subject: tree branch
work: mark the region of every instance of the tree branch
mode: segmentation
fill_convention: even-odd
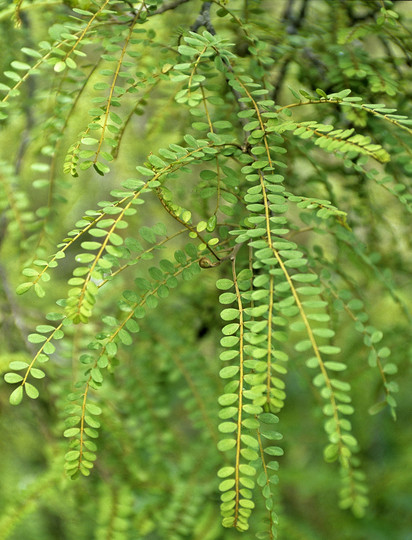
[[[202,4],[201,10],[194,24],[190,28],[191,31],[196,32],[200,27],[204,26],[209,33],[216,36],[216,32],[210,18],[210,10],[212,2],[208,1]]]
[[[159,8],[151,13],[149,11],[148,16],[151,16],[160,14],[169,10],[172,10],[176,8],[182,4],[186,3],[191,0],[175,0],[175,1],[169,4],[164,5]]]

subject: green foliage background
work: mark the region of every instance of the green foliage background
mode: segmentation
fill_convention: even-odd
[[[385,0],[281,0],[176,1],[167,2],[0,0],[1,93],[0,172],[0,370],[5,379],[0,384],[0,539],[211,540],[243,538],[412,540],[411,321],[411,84],[412,4]]]

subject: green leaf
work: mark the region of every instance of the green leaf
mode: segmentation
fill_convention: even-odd
[[[25,369],[30,365],[26,362],[22,361],[13,361],[9,363],[9,368],[13,370],[21,370]]]
[[[145,167],[141,166],[136,166],[136,170],[141,174],[144,176],[146,176],[150,177],[154,176],[154,171]]]
[[[94,415],[98,415],[102,414],[102,409],[98,406],[94,404],[90,403],[87,403],[86,406],[87,411],[92,414]]]
[[[253,418],[244,418],[246,419],[242,420],[242,426],[243,426],[248,429],[255,429],[259,428],[259,423],[257,419]]]
[[[73,450],[66,453],[65,458],[66,461],[77,461],[80,455],[80,451],[77,451]]]
[[[218,401],[221,406],[224,406],[231,405],[238,400],[238,395],[233,393],[228,393],[230,394],[225,394],[219,397]],[[223,369],[228,369],[226,368],[225,368]]]
[[[222,333],[225,335],[231,335],[235,333],[238,329],[239,328],[239,324],[237,323],[230,323],[232,324],[225,325],[222,330]]]
[[[325,345],[319,347],[319,351],[324,354],[330,355],[337,354],[341,352],[341,350],[339,347],[333,346]]]
[[[240,499],[239,504],[241,507],[245,508],[252,509],[255,507],[255,503],[251,500],[245,499]]]
[[[190,47],[186,45],[180,45],[178,48],[178,52],[182,55],[191,57],[192,56],[199,54],[199,51],[196,49],[192,47]]]
[[[23,398],[23,387],[21,386],[19,386],[12,392],[9,398],[9,401],[11,405],[19,405],[21,402]]]
[[[22,47],[21,50],[26,56],[29,56],[35,58],[41,58],[42,56],[39,52],[33,49],[26,47]]]
[[[46,341],[47,338],[44,336],[40,334],[30,334],[27,339],[31,343],[41,343],[45,341]]]
[[[225,351],[220,354],[220,359],[223,361],[231,360],[237,356],[239,355],[239,351],[231,350],[229,351]]]
[[[283,449],[282,449],[279,447],[273,446],[269,446],[264,449],[264,452],[272,456],[282,456],[284,453]]]
[[[228,321],[235,319],[239,317],[239,310],[233,308],[229,308],[223,310],[220,315],[223,320]]]
[[[255,438],[251,436],[246,434],[242,434],[241,437],[242,442],[247,446],[253,449],[257,449],[258,447],[258,442]]]
[[[384,401],[382,401],[375,404],[368,409],[368,411],[370,415],[376,415],[388,405],[386,400]]]
[[[74,60],[70,57],[69,57],[67,58],[66,58],[65,62],[68,68],[69,67],[71,69],[76,69],[77,67],[77,66]]]
[[[256,473],[256,469],[250,465],[245,464],[241,464],[239,467],[240,473],[245,475],[248,476],[254,476]]]
[[[39,392],[36,387],[31,384],[26,382],[24,385],[24,388],[28,397],[32,398],[30,399],[35,399],[39,396]]]
[[[305,283],[310,283],[318,280],[318,277],[314,274],[295,274],[291,276],[294,281]]]
[[[144,226],[139,229],[139,233],[141,237],[145,240],[150,243],[155,243],[156,241],[156,236],[154,232],[151,228],[147,227]]]
[[[224,293],[220,295],[219,298],[220,303],[225,304],[230,304],[236,301],[236,294],[232,293]]]
[[[85,137],[81,139],[81,143],[85,145],[94,145],[99,143],[98,139],[90,137]]]
[[[83,254],[76,255],[76,261],[80,263],[88,263],[94,260],[95,259],[95,255],[90,253],[81,253]]]
[[[223,478],[225,478],[232,475],[235,471],[235,468],[231,466],[225,466],[220,469],[217,474],[218,474],[218,477]]]
[[[225,379],[227,378],[231,378],[236,375],[239,371],[239,366],[228,366],[226,367],[221,369],[219,373],[220,377]]]
[[[347,366],[344,364],[339,362],[335,362],[327,361],[323,363],[328,370],[337,371],[342,371],[347,369]]]
[[[229,479],[222,481],[219,485],[219,490],[224,492],[230,490],[235,484],[235,480],[233,479]]]
[[[313,332],[316,336],[318,336],[326,338],[330,338],[334,336],[336,334],[335,333],[332,329],[326,328],[315,328],[314,327]]]
[[[39,283],[35,283],[34,285],[34,289],[36,294],[39,298],[43,298],[45,296],[45,292],[43,288]]]
[[[279,418],[275,415],[271,413],[263,413],[259,415],[259,420],[264,423],[269,424],[274,424],[279,422]]]
[[[381,341],[383,337],[383,333],[380,331],[375,331],[370,337],[371,342],[375,344]]]
[[[312,347],[312,343],[308,338],[307,340],[303,340],[299,342],[295,345],[295,350],[299,352],[302,352],[308,350]]]
[[[102,245],[98,242],[94,242],[88,241],[87,242],[83,242],[81,243],[81,247],[86,250],[95,250],[100,248],[101,246]]]
[[[222,452],[230,450],[236,445],[236,441],[235,439],[227,438],[229,439],[224,439],[219,441],[217,446],[219,451],[223,451]]]
[[[65,62],[62,61],[58,61],[54,66],[54,71],[57,73],[59,73],[65,70],[66,69],[66,65]]]
[[[216,287],[221,290],[226,290],[231,289],[234,285],[234,284],[231,280],[227,279],[219,279],[216,283]]]
[[[20,375],[15,373],[9,372],[4,375],[4,379],[7,383],[14,384],[12,383],[17,383],[23,380],[23,377]]]
[[[337,460],[339,455],[339,449],[338,445],[334,444],[329,444],[324,450],[324,457],[325,461],[329,462],[333,462]]]
[[[31,376],[37,379],[41,379],[45,377],[45,375],[44,371],[36,368],[31,368],[30,372]]]
[[[51,325],[39,325],[36,327],[36,331],[40,333],[49,333],[55,330],[55,327]]]
[[[99,383],[103,382],[103,377],[99,368],[95,367],[93,369],[92,367],[91,374],[92,378],[95,382]]]
[[[354,412],[354,408],[350,405],[343,404],[339,404],[338,406],[337,404],[337,409],[344,414],[349,415],[353,414]]]
[[[383,372],[390,375],[396,374],[398,372],[398,368],[395,364],[391,363],[388,363],[383,366]]]
[[[238,408],[236,407],[225,407],[219,411],[218,415],[220,419],[226,419],[233,418],[237,413],[238,412]]]
[[[16,293],[19,295],[21,295],[28,291],[33,285],[33,283],[31,282],[27,282],[20,284],[16,289]]]
[[[66,429],[63,434],[65,438],[66,437],[69,438],[73,437],[79,433],[80,431],[80,429],[78,428],[73,427],[73,428]]]
[[[93,163],[93,167],[96,171],[99,174],[103,176],[103,175],[108,173],[109,171],[110,173],[110,167],[105,164],[104,164],[99,161]]]
[[[166,164],[162,159],[155,155],[150,155],[148,158],[149,162],[153,165],[158,168],[161,168],[166,167]]]

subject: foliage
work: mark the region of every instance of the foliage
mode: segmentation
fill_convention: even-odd
[[[0,118],[3,125],[0,171],[2,220],[4,340],[0,358],[12,405],[24,404],[16,410],[4,403],[4,429],[19,452],[23,443],[15,433],[14,418],[28,431],[32,414],[40,427],[29,435],[41,463],[25,458],[23,471],[12,469],[0,524],[0,538],[35,537],[54,538],[48,514],[58,520],[59,538],[206,539],[237,538],[240,532],[262,538],[347,538],[322,522],[331,512],[352,538],[381,537],[371,518],[381,505],[398,505],[384,497],[377,472],[387,460],[411,461],[401,449],[379,458],[373,449],[384,430],[410,441],[404,416],[411,399],[405,395],[410,366],[410,236],[406,233],[412,210],[410,148],[412,121],[408,118],[411,81],[411,26],[406,3],[383,0],[275,2],[260,0],[199,2],[194,0],[128,2],[112,0],[18,1],[12,6],[0,4],[4,54]],[[398,425],[388,423],[397,417],[398,392],[402,406]],[[391,518],[383,517],[380,530],[391,530]],[[362,524],[342,511],[365,518]],[[298,507],[312,499],[307,512]],[[24,516],[36,513],[32,524]]]

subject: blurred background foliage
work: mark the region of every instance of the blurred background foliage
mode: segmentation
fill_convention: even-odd
[[[102,405],[98,458],[90,476],[71,480],[62,472],[67,442],[63,437],[66,401],[81,370],[78,359],[94,334],[102,330],[100,316],[115,315],[113,301],[136,275],[134,265],[117,282],[109,282],[97,305],[97,316],[89,325],[70,326],[47,368],[47,378],[38,381],[40,397],[13,408],[9,403],[10,385],[0,382],[0,539],[67,540],[111,539],[150,540],[231,540],[242,533],[220,527],[217,471],[224,460],[217,451],[218,399],[224,385],[218,377],[221,323],[216,279],[230,274],[223,264],[182,283],[142,320],[136,340],[121,349],[97,396]],[[362,299],[371,324],[384,332],[383,345],[391,350],[391,362],[397,366],[397,419],[395,423],[388,408],[372,416],[367,410],[384,396],[379,376],[368,368],[368,351],[349,317],[343,317],[339,299],[334,304],[336,341],[344,346],[347,380],[352,384],[353,428],[361,448],[359,455],[369,488],[370,504],[363,519],[338,508],[338,470],[323,461],[324,436],[321,401],[292,342],[283,344],[291,359],[286,379],[287,399],[280,418],[284,440],[276,510],[280,517],[279,538],[287,540],[412,540],[411,318],[412,294],[411,216],[395,196],[355,170],[342,167],[331,154],[308,153],[304,141],[289,138],[287,158],[287,188],[306,197],[329,198],[333,193],[339,209],[347,211],[350,226],[366,246],[365,260],[344,244],[324,234],[303,236],[301,229],[314,226],[294,208],[295,236],[307,248],[339,268],[351,291]],[[38,348],[26,338],[60,297],[64,297],[74,266],[74,247],[52,274],[52,284],[45,283],[46,297],[17,296],[14,289],[25,279],[20,270],[34,258],[49,258],[75,222],[146,162],[149,150],[182,143],[192,121],[187,106],[174,102],[175,86],[169,80],[144,90],[110,172],[102,177],[89,168],[75,177],[63,173],[66,151],[84,127],[91,100],[98,95],[92,86],[99,81],[98,69],[90,77],[66,125],[60,123],[85,80],[77,72],[69,73],[66,81],[50,70],[29,76],[0,133],[0,371],[5,374],[11,361],[29,362]],[[327,94],[349,88],[367,103],[382,103],[410,116],[412,48],[412,3],[365,0],[309,1],[230,0],[212,3],[211,14],[217,33],[232,42],[237,61],[253,78],[263,79],[280,107],[296,101],[287,86],[312,93],[321,87]],[[8,72],[12,61],[34,63],[22,48],[36,49],[42,40],[59,39],[62,25],[74,15],[69,6],[89,9],[73,0],[69,2],[24,0],[16,17],[16,2],[0,0],[0,72]],[[322,105],[295,112],[300,120],[323,118],[325,124],[340,119],[389,150],[393,161],[378,168],[395,178],[396,193],[411,193],[411,138],[357,109],[345,110],[345,121],[337,107]],[[191,0],[152,19],[138,58],[140,72],[151,74],[163,63],[176,64],[176,49],[196,19],[203,3]],[[200,165],[168,184],[180,206],[188,205],[197,220],[211,217],[216,200],[201,197]],[[162,221],[171,235],[183,229],[150,194],[144,211],[130,221],[129,234]],[[98,41],[89,40],[84,66],[104,68]],[[263,504],[258,505],[244,538],[253,538],[265,519]],[[224,102],[234,98],[220,79],[222,104],[215,107],[220,120],[233,119]],[[182,233],[161,252],[167,259],[189,239]],[[116,17],[127,16],[139,3],[112,2]],[[52,210],[48,198],[48,183],[41,181],[52,165],[55,170]],[[396,22],[376,22],[385,7],[400,15]],[[261,53],[254,48],[246,33],[260,37]],[[235,213],[234,217],[218,213],[218,222],[244,218]],[[273,63],[260,64],[259,55],[273,59]],[[140,262],[143,275],[150,260]],[[242,31],[236,17],[248,23]]]

